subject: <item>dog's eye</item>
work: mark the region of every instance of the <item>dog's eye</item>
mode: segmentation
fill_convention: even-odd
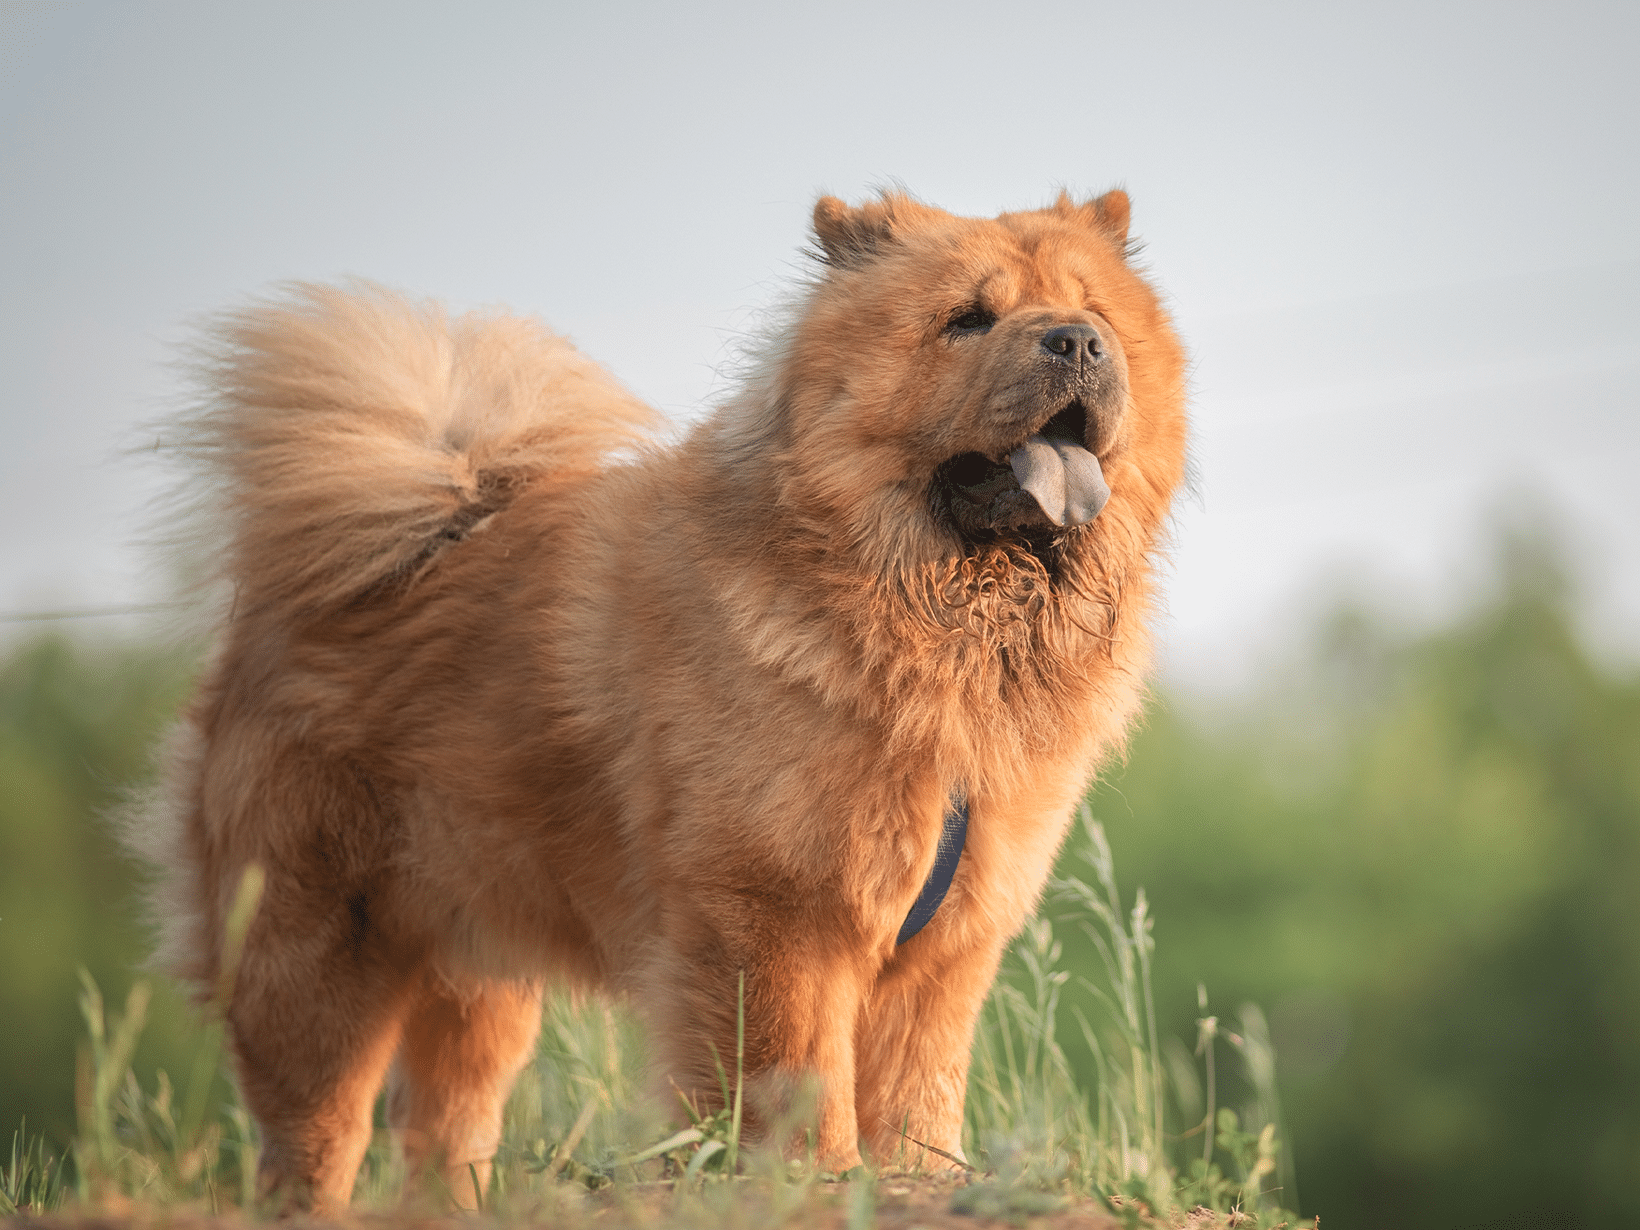
[[[996,323],[996,315],[982,305],[974,304],[961,309],[949,319],[943,331],[950,336],[956,336],[986,332]]]

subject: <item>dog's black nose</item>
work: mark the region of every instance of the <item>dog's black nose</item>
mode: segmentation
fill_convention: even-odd
[[[1073,364],[1096,361],[1104,357],[1098,332],[1093,326],[1085,324],[1070,324],[1055,327],[1044,335],[1041,343],[1044,349],[1056,357]]]

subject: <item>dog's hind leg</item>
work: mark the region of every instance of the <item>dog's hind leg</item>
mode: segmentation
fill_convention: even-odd
[[[492,1158],[499,1143],[503,1107],[517,1075],[532,1054],[541,1019],[541,987],[535,983],[489,980],[464,989],[455,989],[431,973],[406,1021],[388,1095],[388,1119],[401,1138],[411,1175],[435,1170],[458,1206],[474,1209],[489,1182]]]
[[[311,1206],[334,1211],[349,1202],[360,1164],[371,1139],[373,1105],[397,1046],[415,982],[399,963],[387,959],[364,931],[368,905],[357,897],[327,901],[282,876],[269,882],[260,923],[266,920],[272,897],[279,913],[299,918],[295,926],[257,926],[240,967],[228,1016],[242,1092],[264,1138],[258,1176],[259,1194],[277,1202],[283,1212]]]
[[[200,896],[214,917],[215,951],[203,955],[221,994],[230,993],[226,1016],[241,1092],[262,1133],[258,1191],[288,1212],[314,1205],[331,1210],[347,1205],[372,1131],[372,1112],[420,977],[422,951],[396,925],[382,802],[363,775],[306,745],[270,736],[269,724],[241,719],[216,723],[204,755],[190,825],[196,842]],[[227,907],[253,865],[266,876],[238,961],[221,970]]]

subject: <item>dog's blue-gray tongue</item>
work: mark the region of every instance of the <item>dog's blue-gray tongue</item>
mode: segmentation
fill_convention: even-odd
[[[1089,450],[1070,440],[1052,440],[1040,434],[1035,434],[1009,455],[1009,461],[1021,488],[1032,495],[1044,514],[1055,526],[1074,526],[1084,524],[1098,516],[1110,494],[1097,458]]]

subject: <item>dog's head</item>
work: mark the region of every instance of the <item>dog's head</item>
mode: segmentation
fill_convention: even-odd
[[[991,542],[1021,543],[1050,570],[1106,517],[1159,521],[1184,468],[1183,352],[1155,295],[1129,263],[1127,196],[1116,190],[1083,204],[1064,196],[1051,208],[981,220],[958,218],[893,192],[858,208],[826,196],[814,208],[814,228],[824,271],[783,353],[776,392],[782,413],[783,489],[789,498],[883,562],[917,563]]]

